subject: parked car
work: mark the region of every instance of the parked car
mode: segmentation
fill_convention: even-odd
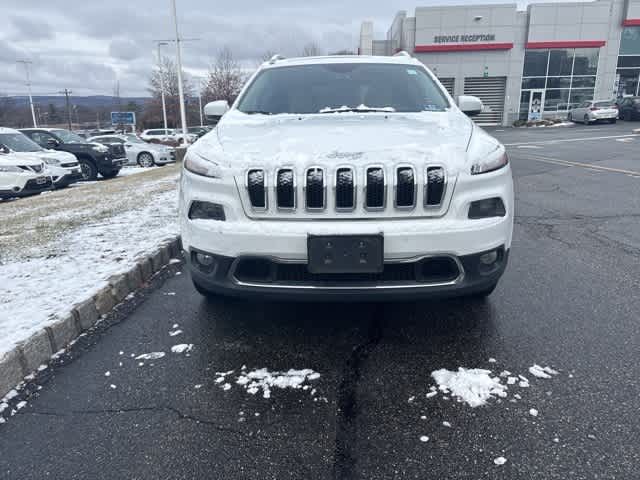
[[[109,135],[90,137],[89,141],[107,145],[112,144],[119,144],[124,146],[129,165],[139,165],[143,167],[150,167],[154,165],[164,165],[168,163],[175,162],[176,158],[175,149],[164,145],[148,143],[142,140],[134,134],[126,134],[122,135]]]
[[[179,131],[174,129],[146,129],[140,135],[141,139],[148,142],[159,143],[167,143],[172,145],[191,144],[197,140],[198,136],[190,133],[186,135]]]
[[[568,121],[581,122],[587,125],[599,121],[606,121],[610,123],[616,123],[618,116],[618,110],[614,101],[610,100],[590,100],[582,103],[569,111],[567,117]]]
[[[211,130],[211,128],[207,126],[193,126],[188,128],[187,130],[189,134],[197,135],[196,136],[197,138],[201,138],[203,136]]]
[[[0,146],[0,199],[25,196],[39,193],[43,191],[51,189],[53,184],[51,177],[47,173],[45,164],[37,158],[22,154],[16,154],[11,152],[7,146]]]
[[[514,196],[512,175],[505,148],[466,116],[480,114],[484,105],[477,97],[461,95],[455,101],[422,62],[403,54],[391,57],[319,57],[289,60],[276,58],[262,65],[249,81],[231,109],[224,100],[208,103],[204,110],[207,116],[222,116],[214,135],[206,135],[187,150],[180,182],[179,211],[182,238],[195,288],[204,295],[218,294],[294,300],[329,299],[352,301],[359,299],[414,300],[421,297],[463,296],[486,297],[494,290],[507,265],[511,245],[514,216]]]
[[[634,96],[632,97],[625,97],[620,99],[618,105],[618,110],[619,114],[618,118],[627,121],[637,120],[640,119],[640,96]]]
[[[61,151],[49,150],[43,148],[21,132],[17,130],[0,127],[0,146],[6,147],[10,152],[26,154],[39,159],[46,163],[48,172],[51,176],[55,188],[64,188],[82,179],[81,169],[77,160],[73,154]]]
[[[29,128],[19,130],[44,148],[72,153],[77,159],[80,165],[83,180],[95,180],[99,174],[106,178],[114,178],[127,161],[123,145],[113,145],[107,146],[97,143],[92,143],[68,130],[61,129]]]

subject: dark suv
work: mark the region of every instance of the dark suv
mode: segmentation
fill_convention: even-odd
[[[114,178],[127,161],[124,146],[119,144],[105,145],[87,142],[87,140],[68,130],[62,129],[28,128],[19,130],[44,148],[64,151],[74,154],[78,160],[82,172],[83,180],[95,180],[99,172],[104,178]]]
[[[635,96],[633,97],[627,97],[621,98],[618,102],[619,118],[627,121],[640,119],[640,97]]]

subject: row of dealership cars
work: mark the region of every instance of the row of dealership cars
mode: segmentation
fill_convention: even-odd
[[[96,180],[99,175],[106,179],[116,177],[124,165],[136,165],[147,167],[175,162],[176,156],[175,148],[165,145],[146,142],[134,134],[104,134],[86,138],[68,130],[56,128],[31,128],[18,130],[0,127],[0,199],[25,196],[35,194],[54,188],[64,188],[76,182]]]

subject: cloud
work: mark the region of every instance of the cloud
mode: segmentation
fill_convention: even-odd
[[[116,39],[110,42],[109,49],[109,55],[115,59],[120,60],[133,60],[139,58],[141,55],[141,50],[135,42],[129,39]]]
[[[10,37],[11,39],[20,41],[27,37],[32,41],[37,40],[49,40],[54,38],[54,32],[51,26],[47,23],[39,18],[23,16],[11,16],[9,19],[9,24],[13,29],[13,33]]]

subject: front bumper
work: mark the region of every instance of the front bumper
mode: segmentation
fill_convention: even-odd
[[[252,281],[241,278],[238,266],[243,259],[212,255],[213,265],[203,267],[197,260],[197,253],[206,253],[194,249],[187,256],[192,279],[201,288],[216,294],[274,300],[299,301],[327,300],[331,301],[398,300],[434,299],[472,295],[491,289],[498,281],[506,269],[509,251],[500,247],[491,251],[497,253],[497,260],[490,266],[484,265],[479,258],[489,252],[482,252],[455,258],[455,263],[460,269],[459,273],[444,279],[428,281],[420,280],[399,279],[397,267],[388,275],[376,273],[376,280],[367,275],[359,277],[350,276],[347,281],[337,280],[324,276],[319,276],[303,272],[307,264],[297,264],[298,275],[285,275],[287,279],[277,278],[278,274],[272,274],[269,280]],[[385,269],[391,269],[399,264],[393,263],[385,263]],[[262,261],[278,264],[279,262],[263,257]],[[255,260],[255,256],[247,259]]]
[[[16,189],[6,190],[0,190],[0,198],[22,197],[37,194],[52,189],[53,184],[52,180],[50,176],[41,176],[43,177],[33,178],[27,181],[22,188],[16,186]]]
[[[58,177],[54,179],[54,186],[57,188],[62,188],[70,185],[77,182],[81,181],[83,177],[81,172],[79,169],[77,170]]]

